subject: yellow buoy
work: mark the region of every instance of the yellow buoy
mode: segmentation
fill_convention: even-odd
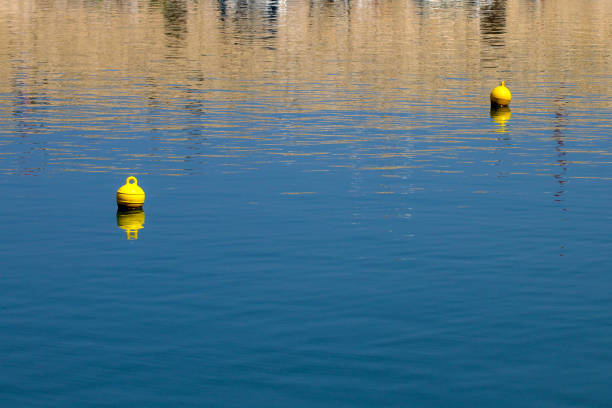
[[[510,102],[512,98],[510,90],[505,86],[505,81],[502,81],[500,86],[495,87],[490,94],[491,104],[496,105],[503,106],[507,106]]]
[[[138,240],[138,230],[142,229],[145,222],[145,215],[144,211],[140,210],[121,210],[121,209],[117,211],[116,219],[117,217],[117,226],[122,229],[126,231],[126,236],[127,240]]]
[[[119,207],[136,208],[140,208],[143,206],[145,199],[145,194],[143,190],[138,186],[136,177],[131,176],[126,179],[126,184],[119,188],[116,194],[117,203]]]

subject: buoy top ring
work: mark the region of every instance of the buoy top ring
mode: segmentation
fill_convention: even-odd
[[[120,206],[129,207],[141,207],[144,202],[145,198],[145,194],[141,187],[137,183],[136,177],[131,176],[126,178],[126,183],[118,189],[116,197],[117,197],[117,202]]]

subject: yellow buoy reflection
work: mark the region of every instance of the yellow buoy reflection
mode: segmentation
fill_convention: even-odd
[[[505,128],[505,124],[510,120],[511,116],[511,111],[509,107],[505,106],[491,106],[490,115],[493,121],[499,124],[500,128],[495,132],[500,132],[504,133],[508,131]]]
[[[122,210],[118,210],[116,215],[117,221],[117,226],[122,229],[126,231],[126,236],[127,240],[138,240],[138,230],[142,229],[145,222],[145,212],[142,210]]]

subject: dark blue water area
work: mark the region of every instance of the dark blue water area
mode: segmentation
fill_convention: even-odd
[[[577,178],[566,185],[562,202],[555,201],[554,177],[482,175],[413,171],[385,182],[397,194],[375,194],[381,185],[378,173],[341,168],[326,172],[304,172],[314,166],[270,161],[255,171],[227,173],[201,165],[201,174],[187,178],[140,174],[139,181],[147,193],[146,220],[137,240],[126,240],[125,232],[118,227],[114,193],[125,179],[117,175],[75,173],[1,178],[4,195],[0,208],[4,236],[0,250],[0,352],[2,356],[1,392],[7,406],[339,406],[462,406],[475,404],[505,406],[605,406],[611,399],[608,376],[612,355],[607,343],[612,336],[609,266],[609,181]]]
[[[607,3],[504,1],[432,2],[218,2],[169,0],[145,2],[25,2],[21,6],[1,5],[4,86],[0,94],[0,407],[555,407],[612,407],[612,278],[610,264],[612,249],[612,146],[606,30]],[[147,194],[143,212],[118,212],[114,193],[133,174]],[[502,80],[513,90],[509,109],[490,109],[489,91]]]
[[[52,102],[15,115],[0,128],[3,137],[0,264],[0,394],[6,406],[503,406],[563,407],[606,406],[612,399],[609,385],[612,327],[609,256],[611,248],[610,179],[608,111],[556,111],[535,105],[513,109],[511,120],[495,121],[487,105],[437,106],[401,101],[391,109],[341,108],[300,112],[258,95],[257,101],[217,102],[190,111],[187,98],[160,106],[146,106],[131,98],[101,99],[93,105]],[[137,240],[128,240],[116,208],[115,192],[132,173],[146,192],[145,221]]]

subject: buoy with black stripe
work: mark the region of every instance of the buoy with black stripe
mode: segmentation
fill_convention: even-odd
[[[142,188],[138,184],[137,177],[131,176],[126,179],[126,184],[119,188],[116,194],[117,204],[120,209],[138,209],[142,208],[145,200],[145,194]]]
[[[505,86],[505,81],[502,81],[501,84],[493,89],[490,95],[491,104],[495,106],[508,106],[512,98],[510,90]]]

